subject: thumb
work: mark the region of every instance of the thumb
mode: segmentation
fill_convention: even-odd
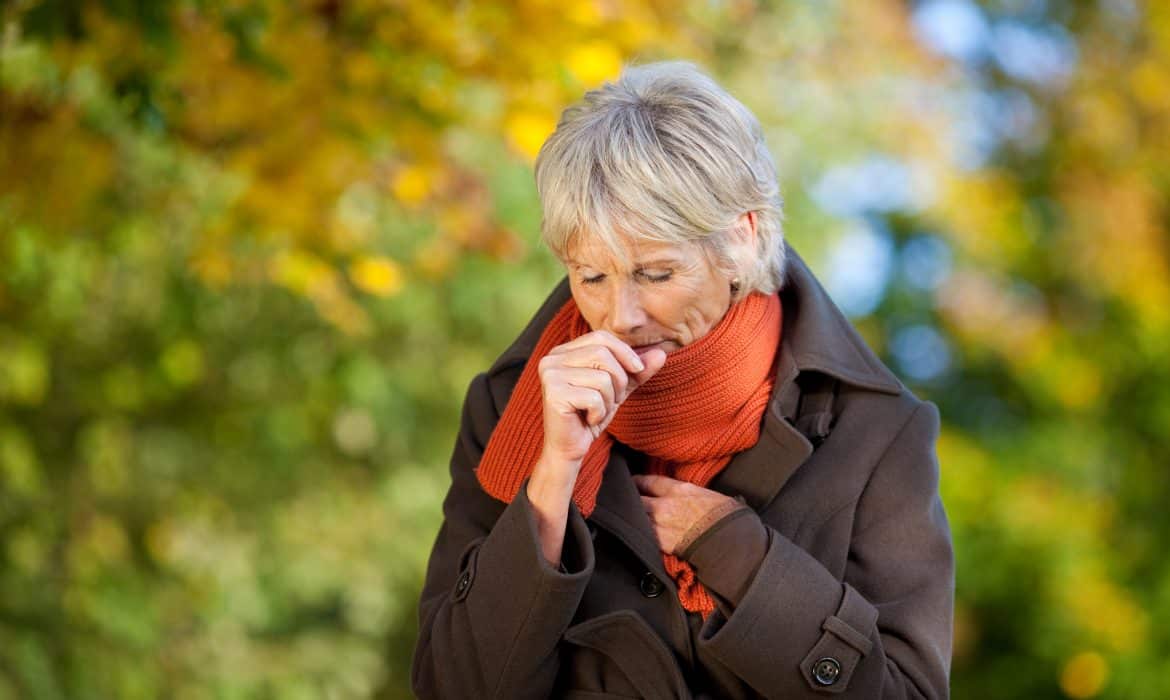
[[[637,474],[632,476],[637,489],[642,495],[659,496],[663,496],[668,495],[669,491],[680,482],[677,480],[663,475],[643,474]]]

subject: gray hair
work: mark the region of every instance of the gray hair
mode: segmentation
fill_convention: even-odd
[[[543,209],[542,239],[563,260],[580,235],[587,234],[603,242],[620,259],[630,238],[672,243],[700,242],[720,270],[739,280],[739,297],[753,291],[772,293],[781,286],[785,254],[782,225],[783,212],[775,167],[754,114],[693,65],[685,62],[661,62],[625,68],[617,80],[587,93],[581,101],[567,108],[537,157],[534,174]],[[736,259],[731,229],[745,212],[756,212],[757,247],[750,259]]]

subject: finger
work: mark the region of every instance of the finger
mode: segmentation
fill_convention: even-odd
[[[666,496],[679,487],[683,482],[663,475],[640,474],[632,477],[640,493],[658,497]]]
[[[645,363],[633,349],[610,332],[602,330],[588,333],[554,348],[548,354],[557,354],[592,345],[600,345],[608,348],[624,369],[630,373],[637,373],[645,370]]]
[[[550,370],[548,374],[551,386],[562,385],[594,390],[600,393],[605,401],[605,409],[607,414],[616,410],[618,394],[614,386],[612,377],[607,371],[573,367],[565,367],[554,370]]]
[[[601,393],[595,389],[571,386],[566,386],[556,391],[554,403],[561,404],[567,412],[583,414],[584,425],[591,427],[598,426],[604,423],[607,413],[605,400]]]
[[[595,389],[602,392],[607,402],[606,413],[612,413],[626,396],[629,377],[616,363],[611,356],[607,367],[600,362],[593,363],[605,367],[600,369],[583,366],[564,365],[564,356],[547,355],[540,361],[539,372],[542,389],[546,397],[554,394],[558,386],[570,385]],[[607,350],[602,349],[599,351],[608,354]]]
[[[552,357],[550,363],[555,362],[561,366],[583,368],[602,371],[608,374],[613,388],[613,393],[619,403],[628,393],[631,376],[627,371],[618,361],[608,347],[594,345],[569,351]]]
[[[640,497],[644,511],[646,512],[652,523],[654,520],[654,507],[655,503],[653,497],[643,495]]]

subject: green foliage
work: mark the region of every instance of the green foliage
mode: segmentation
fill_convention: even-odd
[[[923,49],[902,3],[661,3],[560,3],[194,2],[18,2],[0,8],[0,698],[408,696],[417,597],[447,483],[446,465],[465,387],[512,339],[562,273],[536,242],[540,219],[530,161],[563,106],[631,58],[686,57],[703,62],[761,117],[784,180],[788,236],[819,273],[829,273],[859,227],[876,233],[892,259],[882,287],[854,320],[872,344],[943,410],[943,492],[954,532],[959,566],[953,694],[970,698],[1165,698],[1170,671],[1170,573],[1159,550],[1170,534],[1164,507],[1170,384],[1163,354],[1170,337],[1166,194],[1170,147],[1170,12],[1118,3],[987,3],[977,11],[1005,32],[1019,24],[1076,43],[1075,71],[1046,83],[992,58],[964,66]],[[904,165],[924,200],[849,212],[834,169],[887,160]],[[974,164],[959,152],[978,98],[1021,110]],[[906,270],[924,244],[946,251],[941,278],[926,286]],[[950,361],[933,373],[918,364],[932,338],[941,339]]]

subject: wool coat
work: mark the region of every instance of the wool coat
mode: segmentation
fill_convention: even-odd
[[[775,387],[756,446],[734,456],[708,487],[746,502],[768,534],[761,560],[735,564],[736,542],[719,542],[720,555],[748,576],[733,604],[724,599],[706,619],[683,610],[631,475],[640,471],[640,456],[619,444],[612,450],[594,510],[587,519],[571,504],[561,567],[552,567],[543,557],[525,487],[508,505],[485,494],[475,476],[478,461],[544,326],[570,296],[566,281],[557,287],[522,334],[489,369],[471,382],[451,463],[451,485],[443,505],[444,519],[431,555],[419,607],[419,635],[411,668],[414,691],[422,698],[908,698],[948,698],[954,586],[953,554],[948,525],[938,490],[938,409],[909,392],[869,349],[792,248],[788,249],[782,292],[783,318]],[[819,386],[818,407],[824,409],[825,386],[832,386],[828,409],[808,413],[809,386]]]

